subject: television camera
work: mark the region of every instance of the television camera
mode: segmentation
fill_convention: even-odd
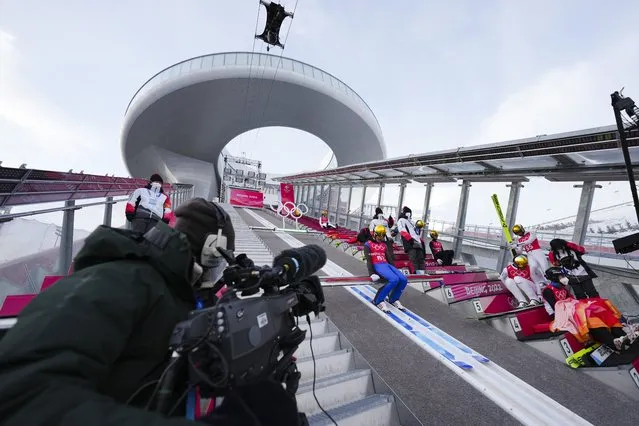
[[[174,391],[175,372],[180,364],[187,364],[190,387],[197,386],[202,397],[209,398],[229,395],[235,388],[267,379],[286,384],[286,391],[292,396],[296,393],[300,377],[293,355],[306,336],[306,331],[299,328],[295,318],[305,316],[310,325],[309,314],[324,311],[324,297],[319,277],[311,276],[326,264],[326,252],[316,244],[299,248],[282,251],[274,260],[272,266],[256,266],[244,255],[227,259],[229,266],[224,270],[223,277],[211,291],[216,291],[226,284],[228,291],[210,306],[191,312],[187,320],[178,324],[175,328],[169,344],[173,359],[160,388],[156,410],[166,415],[170,397]],[[255,296],[262,289],[262,295]]]

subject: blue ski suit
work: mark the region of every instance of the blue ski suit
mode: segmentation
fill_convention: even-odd
[[[374,299],[374,304],[376,305],[384,301],[388,296],[390,304],[396,301],[399,300],[408,282],[406,276],[394,266],[386,260],[392,257],[388,254],[389,248],[385,242],[371,241],[367,241],[364,245],[364,253],[366,258],[369,274],[370,275],[376,274],[388,281],[385,285],[379,289]]]

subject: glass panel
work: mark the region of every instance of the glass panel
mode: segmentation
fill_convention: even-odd
[[[403,205],[409,206],[413,213],[413,218],[421,218],[425,219],[423,210],[424,198],[426,189],[423,184],[410,184],[405,188]]]
[[[455,173],[464,172],[475,172],[484,171],[485,167],[474,163],[470,163],[449,164],[439,165],[435,166],[446,171]]]
[[[366,197],[365,202],[363,213],[364,220],[363,223],[368,224],[372,218],[378,202],[378,197],[380,189],[381,188],[377,185],[373,186],[368,186],[366,193]]]
[[[591,165],[614,164],[619,164],[624,162],[622,151],[618,148],[613,150],[608,150],[597,152],[588,152],[569,154],[566,155],[578,163],[582,164]],[[632,159],[636,159],[639,154],[639,148],[633,147],[629,148],[631,157]]]
[[[363,172],[357,172],[357,175],[361,177],[359,178],[367,178],[371,179],[379,177],[377,174],[366,171],[361,171]]]
[[[281,58],[278,62],[280,68],[284,70],[291,70],[293,69],[293,65],[291,60],[289,59]]]
[[[311,209],[311,214],[308,215],[312,217],[316,217],[318,216],[317,212],[318,212],[320,202],[319,201],[321,197],[321,186],[319,185],[313,185],[312,187],[311,200],[311,206],[309,206]]]
[[[404,170],[407,171],[412,174],[418,176],[433,175],[438,173],[437,171],[427,166],[418,166],[420,167],[408,168],[400,168],[400,170]]]
[[[249,65],[251,65],[253,67],[259,66],[260,60],[260,55],[258,54],[253,54],[249,56]]]
[[[375,172],[383,175],[387,177],[398,177],[405,176],[403,175],[405,174],[400,171],[389,169],[385,170],[380,170]]]
[[[505,170],[513,170],[530,168],[545,167],[555,167],[559,164],[558,161],[549,157],[536,157],[532,158],[524,158],[504,160],[490,160],[485,162],[495,167],[501,168]]]
[[[361,202],[363,194],[363,187],[353,187],[349,209],[349,214],[359,216],[360,212]]]
[[[386,184],[383,189],[381,201],[381,207],[386,217],[390,215],[397,216],[393,213],[396,209],[398,201],[399,189],[399,184]]]
[[[236,59],[237,57],[235,65],[248,65],[248,63],[249,55],[245,53],[238,53]]]
[[[339,191],[337,190],[339,189],[337,185],[331,185],[330,188],[330,200],[329,209],[327,209],[331,212],[336,212],[337,210],[338,198]]]
[[[344,216],[348,212],[349,206],[349,188],[347,187],[342,187],[340,191],[339,206],[338,210],[340,215],[340,216]]]

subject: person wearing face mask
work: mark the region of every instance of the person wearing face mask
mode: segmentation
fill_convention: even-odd
[[[585,253],[584,247],[562,239],[554,239],[549,242],[551,249],[549,256],[550,263],[554,266],[561,266],[564,270],[564,275],[568,280],[571,287],[577,299],[592,298],[600,297],[594,285],[593,278],[597,278],[596,274],[582,257]]]
[[[175,230],[160,222],[144,235],[133,231],[100,226],[86,238],[84,246],[76,256],[74,273],[62,279],[27,305],[0,343],[0,421],[4,426],[87,425],[128,425],[187,426],[197,424],[185,418],[186,407],[178,401],[187,388],[187,372],[176,372],[176,391],[169,405],[178,407],[171,418],[153,412],[154,404],[147,405],[157,383],[170,360],[168,344],[176,323],[187,319],[189,312],[198,307],[196,291],[204,282],[214,281],[219,277],[224,264],[219,254],[233,255],[235,235],[229,216],[216,204],[197,197],[176,209]],[[215,426],[253,424],[255,416],[263,424],[299,425],[296,403],[277,382],[265,382],[239,388],[201,422]],[[240,407],[251,407],[252,415]]]
[[[150,178],[148,183],[145,187],[136,189],[130,196],[125,208],[125,214],[127,219],[131,224],[131,230],[142,234],[153,228],[158,221],[163,221],[168,224],[172,216],[170,198],[165,194],[162,188],[163,184],[163,178],[158,174],[153,174]]]
[[[408,255],[410,260],[413,265],[416,274],[425,274],[425,249],[423,241],[420,234],[420,229],[416,228],[416,227],[411,220],[412,216],[412,211],[409,207],[405,206],[402,211],[398,216],[397,226],[401,237],[404,250]]]

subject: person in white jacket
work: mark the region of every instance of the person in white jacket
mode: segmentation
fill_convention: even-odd
[[[145,233],[152,228],[161,220],[168,224],[172,215],[170,198],[164,192],[162,188],[163,184],[163,178],[158,174],[153,174],[150,178],[148,183],[145,187],[136,189],[130,196],[125,208],[125,214],[128,221],[131,222],[131,229],[136,232]]]
[[[518,240],[513,242],[513,247],[519,254],[525,254],[528,260],[535,283],[546,283],[544,273],[549,267],[547,258],[541,247],[535,231],[533,230],[525,230],[521,224],[515,224],[512,229],[513,233],[518,236]]]
[[[401,237],[404,250],[408,255],[410,260],[414,267],[416,274],[421,275],[425,274],[425,246],[421,236],[422,232],[418,229],[416,227],[411,220],[412,216],[412,210],[408,207],[404,206],[399,216],[397,226]]]

